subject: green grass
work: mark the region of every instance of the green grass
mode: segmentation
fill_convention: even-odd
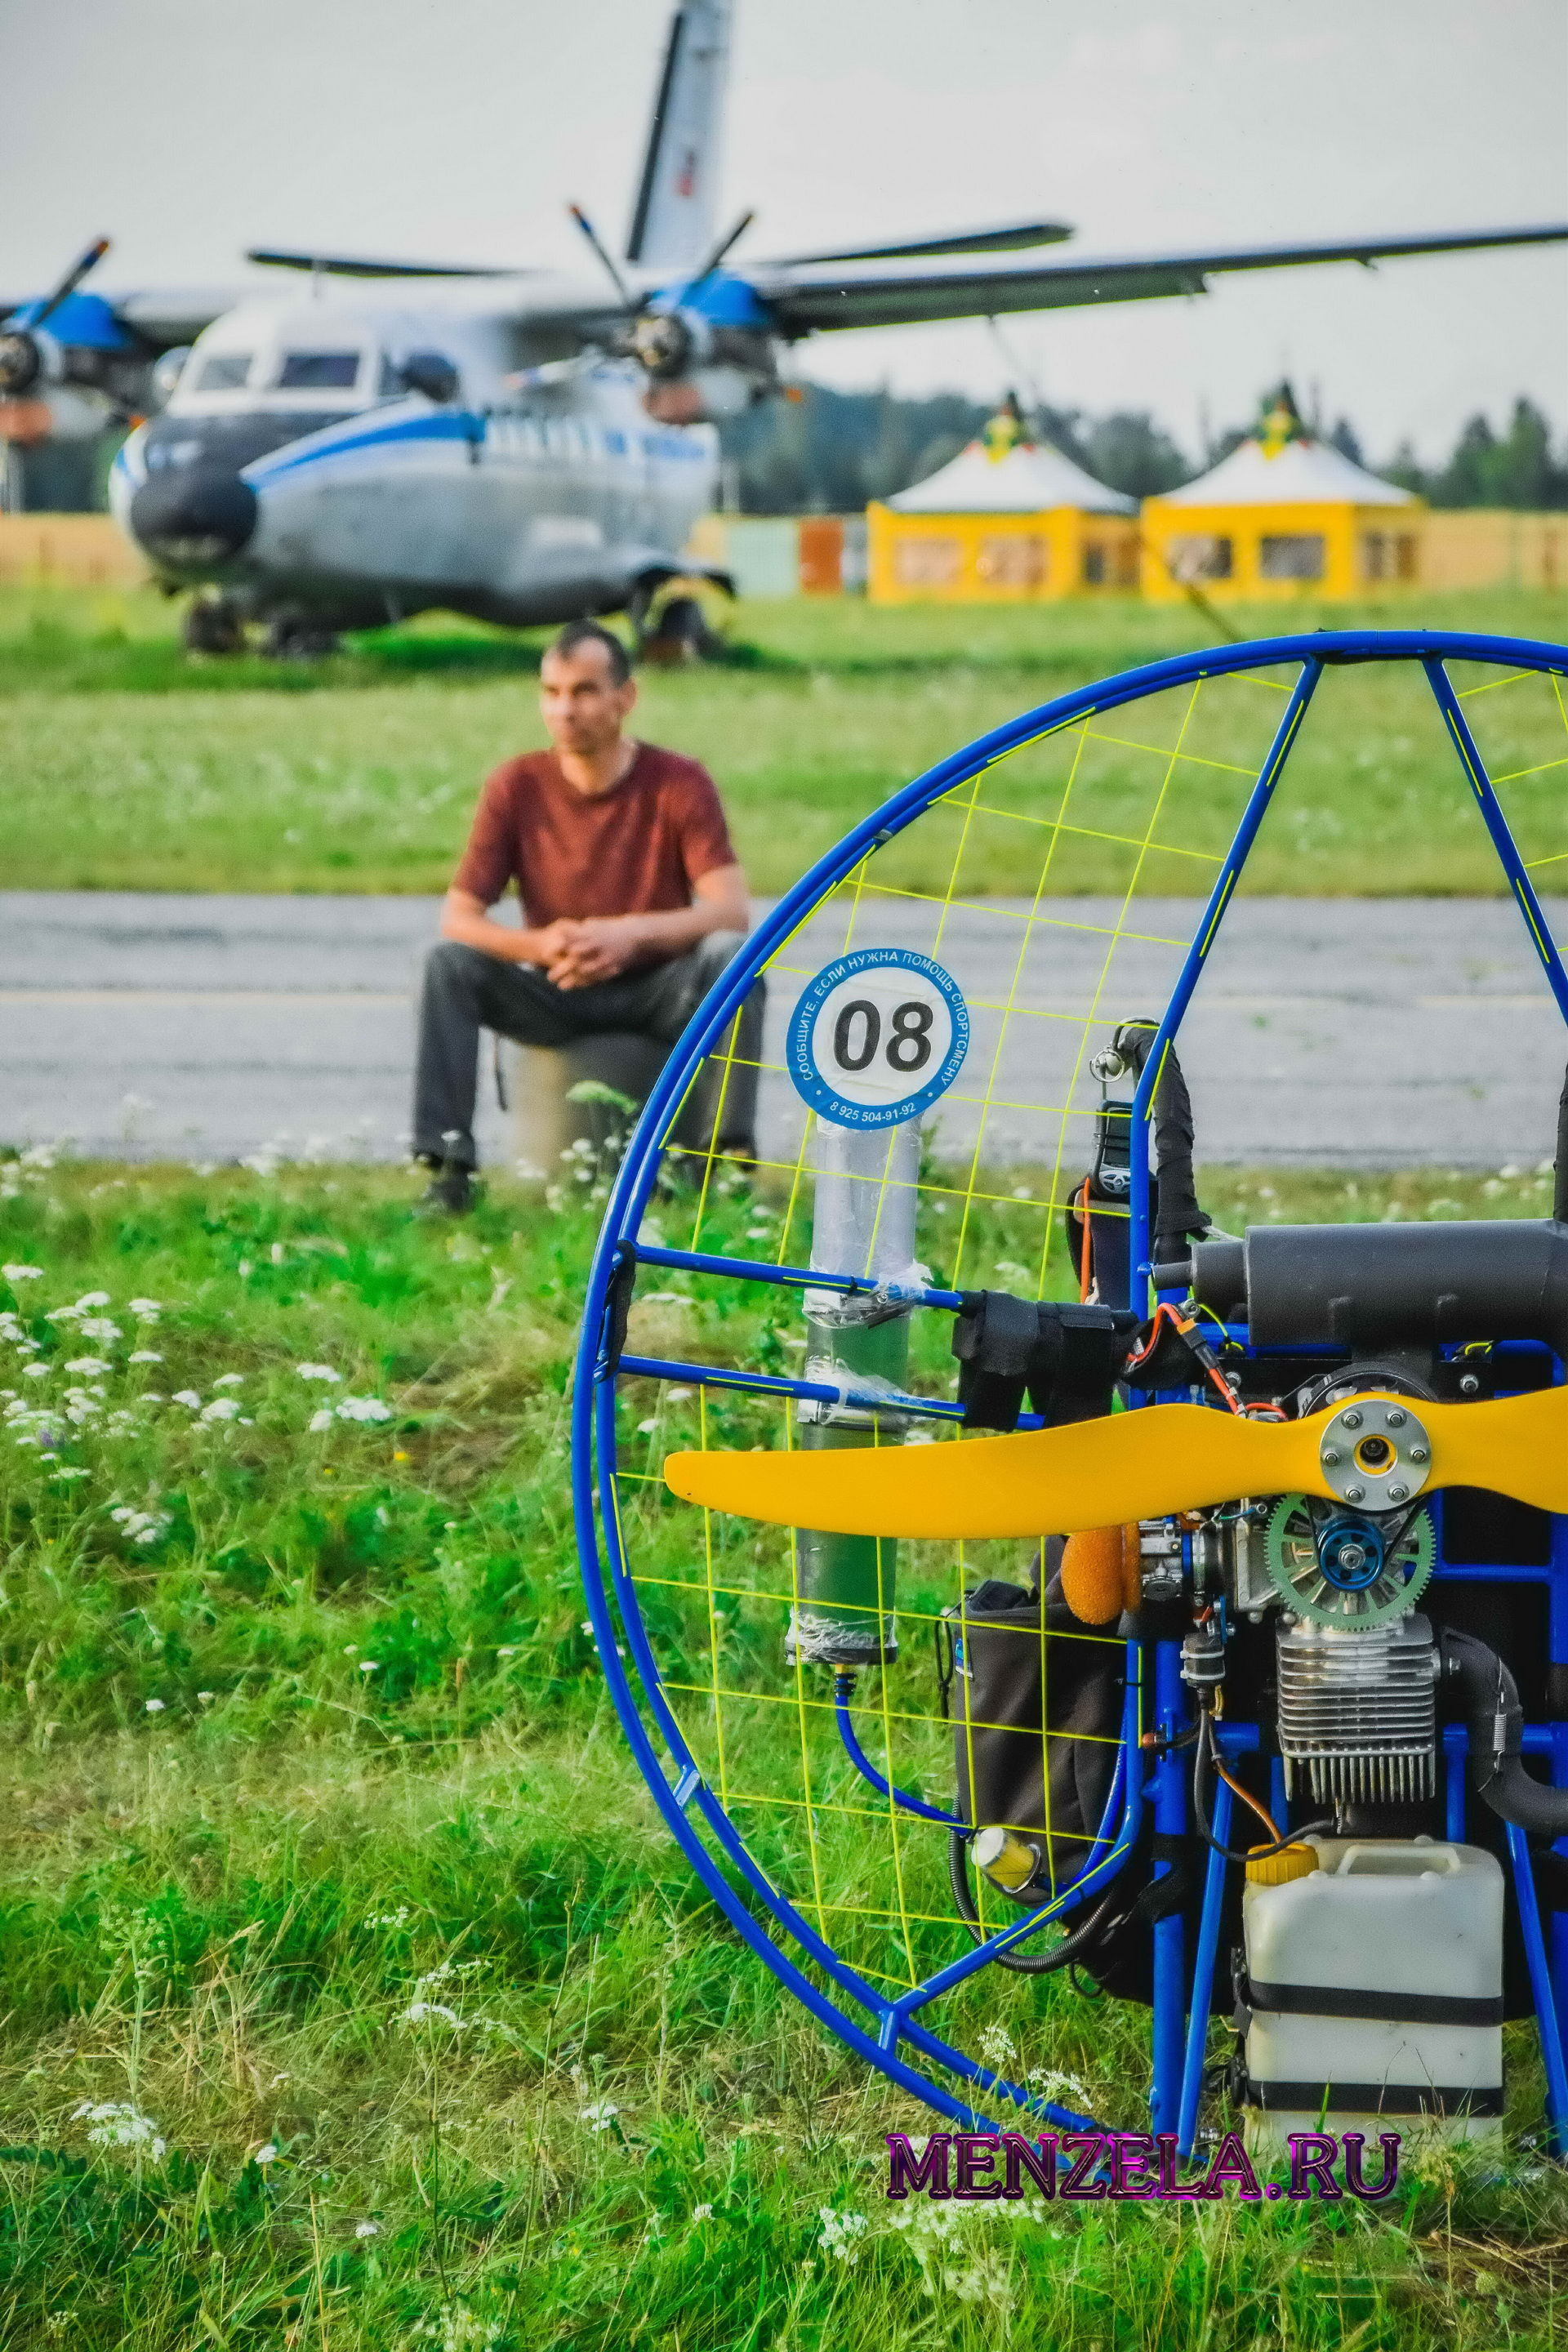
[[[43,1269],[0,1288],[8,1402],[52,1408],[53,1452],[0,1433],[0,1720],[9,1792],[0,1828],[0,2348],[518,2352],[911,2352],[1005,2344],[1164,2352],[1560,2346],[1568,2187],[1525,2156],[1499,2180],[1434,2160],[1407,2180],[1395,2209],[1242,2208],[931,2208],[901,2230],[879,2193],[880,2134],[930,2121],[825,2038],[711,1912],[665,1836],[626,1755],[582,1619],[565,1496],[565,1371],[597,1202],[499,1189],[459,1231],[411,1223],[405,1178],[367,1171],[185,1171],[65,1163],[0,1161],[0,1263]],[[1205,1193],[1220,1220],[1540,1213],[1539,1178],[1217,1174]],[[1143,2013],[1086,2004],[1057,1979],[1005,1995],[1057,2064],[1085,2076],[1107,2116],[1132,2124],[1143,2086]],[[767,1331],[719,1316],[716,1299],[688,1318],[701,1347],[752,1352]],[[1528,2032],[1509,2029],[1519,2123],[1539,2093]],[[116,1337],[49,1313],[100,1290]],[[384,1421],[310,1420],[350,1394],[385,1403]],[[835,2252],[819,2209],[866,2218]],[[1005,1204],[975,1245],[1008,1247]],[[205,1421],[179,1391],[239,1410]],[[89,1346],[106,1372],[66,1369]]]
[[[500,758],[542,740],[531,687],[539,638],[510,637],[443,618],[364,638],[323,663],[190,660],[178,646],[175,610],[151,592],[0,591],[0,689],[8,741],[0,887],[301,891],[439,891],[450,877],[481,777]],[[1199,614],[1121,599],[1051,608],[875,610],[853,599],[743,606],[735,622],[736,660],[723,667],[644,677],[639,728],[706,761],[721,782],[755,888],[779,891],[887,793],[969,739],[1054,694],[1127,666],[1214,640]],[[1406,672],[1349,670],[1329,677],[1292,760],[1288,807],[1264,831],[1249,873],[1250,887],[1310,895],[1493,892],[1500,883],[1421,680]],[[1568,598],[1498,590],[1360,608],[1270,605],[1231,612],[1243,635],[1372,621],[1568,637]],[[1563,716],[1542,683],[1486,703],[1483,748],[1500,773],[1531,769],[1542,822],[1556,819]],[[945,861],[917,834],[900,852],[904,887],[944,887]],[[1118,887],[1115,857],[1082,856],[1058,886],[1072,891]],[[1225,720],[1220,706],[1212,755],[1255,762],[1257,727]],[[966,877],[966,888],[1020,888],[1016,859],[1000,846]]]

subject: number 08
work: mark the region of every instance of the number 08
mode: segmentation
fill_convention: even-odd
[[[867,1070],[883,1042],[882,1019],[879,1006],[869,999],[862,998],[847,1002],[838,1012],[833,1030],[833,1054],[838,1066],[848,1073]],[[892,1009],[883,1056],[890,1067],[903,1075],[916,1074],[930,1061],[932,1050],[930,1034],[934,1017],[933,1007],[921,1000],[907,1000]]]

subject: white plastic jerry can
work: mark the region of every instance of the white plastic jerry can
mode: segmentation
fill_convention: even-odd
[[[1499,2129],[1502,2108],[1501,2022],[1504,1881],[1497,1858],[1477,1846],[1430,1841],[1317,1838],[1317,1866],[1279,1885],[1247,1884],[1243,1902],[1248,2146],[1263,2153],[1282,2152],[1291,2133],[1361,2131],[1373,2148],[1380,2132],[1466,2139]]]

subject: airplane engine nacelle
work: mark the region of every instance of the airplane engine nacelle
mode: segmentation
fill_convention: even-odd
[[[670,425],[721,422],[742,414],[762,397],[769,387],[752,371],[731,366],[700,367],[676,380],[652,382],[643,395],[643,407],[658,422]]]

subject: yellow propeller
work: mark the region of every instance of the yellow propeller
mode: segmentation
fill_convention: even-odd
[[[955,1539],[1070,1533],[1218,1504],[1243,1496],[1303,1491],[1370,1510],[1395,1508],[1424,1491],[1457,1485],[1486,1487],[1544,1510],[1568,1513],[1568,1386],[1474,1404],[1436,1403],[1382,1393],[1363,1394],[1296,1423],[1251,1420],[1192,1403],[1148,1407],[1088,1422],[947,1445],[862,1447],[821,1453],[699,1452],[671,1454],[665,1465],[666,1482],[678,1497],[731,1514],[837,1534]]]

